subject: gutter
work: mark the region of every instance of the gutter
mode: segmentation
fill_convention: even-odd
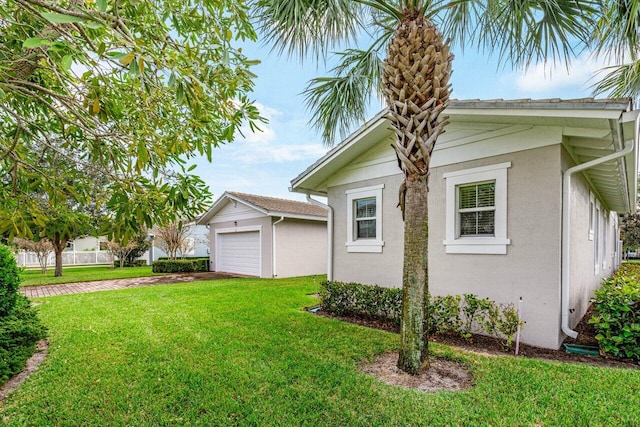
[[[327,247],[327,280],[329,281],[333,280],[333,209],[328,205],[311,198],[310,194],[306,194],[307,201],[313,204],[322,208],[326,209],[328,213],[327,218],[327,228],[328,232]]]
[[[622,115],[617,122],[617,136],[623,149],[605,156],[573,167],[566,170],[563,176],[562,211],[562,262],[561,266],[562,270],[561,277],[561,331],[572,338],[576,338],[579,334],[569,326],[570,271],[570,216],[571,194],[571,178],[573,174],[584,171],[593,167],[609,161],[619,159],[627,155],[632,152],[635,146],[635,140],[640,124],[640,114],[636,119],[636,135],[631,139],[629,144],[625,145],[622,126]]]
[[[272,276],[277,278],[277,274],[276,270],[277,266],[276,259],[276,225],[284,221],[285,217],[281,216],[279,220],[275,221],[272,225]]]

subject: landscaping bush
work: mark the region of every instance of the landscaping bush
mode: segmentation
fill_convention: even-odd
[[[482,299],[472,294],[429,297],[429,334],[440,333],[453,333],[469,339],[473,332],[483,333],[501,340],[506,350],[510,350],[513,345],[518,326],[523,327],[525,322],[517,317],[517,312],[513,304],[499,304],[486,298]],[[322,308],[331,314],[388,321],[398,326],[401,322],[402,304],[402,290],[395,288],[385,288],[375,285],[368,285],[330,281],[324,281],[320,295]]]
[[[24,295],[17,295],[15,306],[11,313],[0,318],[0,385],[7,380],[13,375],[19,373],[23,368],[26,362],[34,353],[36,349],[36,343],[46,336],[46,329],[40,322],[35,309],[30,304],[29,300]]]
[[[26,361],[35,351],[35,344],[45,336],[45,329],[41,324],[34,309],[30,305],[29,300],[18,292],[20,281],[19,271],[13,255],[6,246],[0,244],[0,383],[4,383],[11,376],[21,371]]]
[[[159,260],[153,263],[152,270],[155,273],[165,273],[188,272],[194,272],[194,264],[192,261],[184,260]]]
[[[160,257],[156,263],[159,261],[172,261],[170,262],[179,261],[185,261],[193,263],[193,270],[188,270],[195,272],[204,272],[209,271],[209,257],[189,257],[173,260],[171,260],[167,257]],[[166,272],[171,272],[170,270]],[[178,270],[174,272],[179,272]],[[155,270],[152,271],[156,272]]]
[[[614,356],[634,359],[640,362],[640,280],[640,269],[636,265],[622,266],[612,277],[603,280],[601,288],[595,292],[595,296],[592,300],[594,307],[594,314],[588,322],[593,324],[595,329],[600,348],[603,352]]]
[[[369,319],[376,319],[390,321],[398,325],[400,324],[402,300],[402,289],[385,288],[375,285],[366,285],[355,283],[345,283],[333,281],[324,281],[321,285],[321,304],[325,310],[336,315],[354,316]]]
[[[18,268],[13,254],[7,246],[0,244],[0,317],[8,315],[12,310],[16,302],[20,281],[19,269]]]

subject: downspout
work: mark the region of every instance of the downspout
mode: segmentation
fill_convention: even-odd
[[[606,156],[570,168],[563,174],[562,213],[562,257],[561,290],[561,331],[572,338],[576,338],[579,334],[569,326],[569,313],[570,281],[569,269],[570,251],[570,204],[571,178],[573,174],[584,171],[593,167],[609,161],[621,158],[632,152],[635,145],[635,140],[638,130],[640,115],[636,120],[636,133],[629,144],[625,146],[621,121],[622,117],[617,121],[617,133],[618,139],[622,145],[622,149]]]
[[[278,220],[272,224],[272,275],[273,277],[277,277],[276,266],[277,266],[276,259],[276,225],[284,221],[285,217],[281,216],[279,220]]]
[[[333,209],[328,205],[311,198],[311,197],[308,193],[306,196],[307,201],[320,207],[327,210],[327,227],[328,231],[327,248],[327,280],[333,280]]]

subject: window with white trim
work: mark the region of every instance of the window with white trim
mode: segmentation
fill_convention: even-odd
[[[593,240],[594,239],[594,235],[595,213],[595,198],[594,194],[590,192],[589,211],[589,240]]]
[[[597,199],[595,204],[594,221],[594,274],[599,274],[600,270],[600,204]]]
[[[457,191],[458,206],[457,213],[457,237],[468,236],[495,236],[495,181],[488,182],[471,184],[458,186]]]
[[[507,236],[507,169],[511,166],[511,162],[446,173],[443,175],[446,183],[446,238],[443,242],[446,248],[446,253],[482,254],[506,254],[506,247],[511,243]]]
[[[371,252],[380,253],[384,244],[382,237],[382,192],[384,184],[379,185],[348,190],[345,193],[347,197],[347,237],[346,244],[348,252]]]

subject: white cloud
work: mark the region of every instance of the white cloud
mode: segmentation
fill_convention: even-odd
[[[265,144],[263,145],[254,145],[250,147],[245,146],[242,150],[233,154],[236,160],[245,164],[258,164],[274,162],[279,163],[292,162],[305,160],[314,161],[322,156],[326,153],[327,149],[320,144],[295,144],[291,145],[281,144]]]
[[[261,130],[252,131],[248,125],[243,125],[241,128],[241,135],[238,135],[238,139],[253,144],[263,144],[271,142],[278,138],[273,126],[283,114],[282,112],[274,108],[256,102],[255,105],[259,111],[261,116],[267,119],[269,123],[259,123],[257,127]]]
[[[601,59],[597,59],[590,55],[585,54],[577,58],[571,65],[568,71],[565,64],[560,64],[554,67],[541,63],[534,66],[525,73],[517,75],[514,75],[516,88],[525,94],[534,96],[538,94],[552,93],[573,88],[573,89],[588,90],[594,82],[594,75],[601,69],[607,66],[606,60]]]

